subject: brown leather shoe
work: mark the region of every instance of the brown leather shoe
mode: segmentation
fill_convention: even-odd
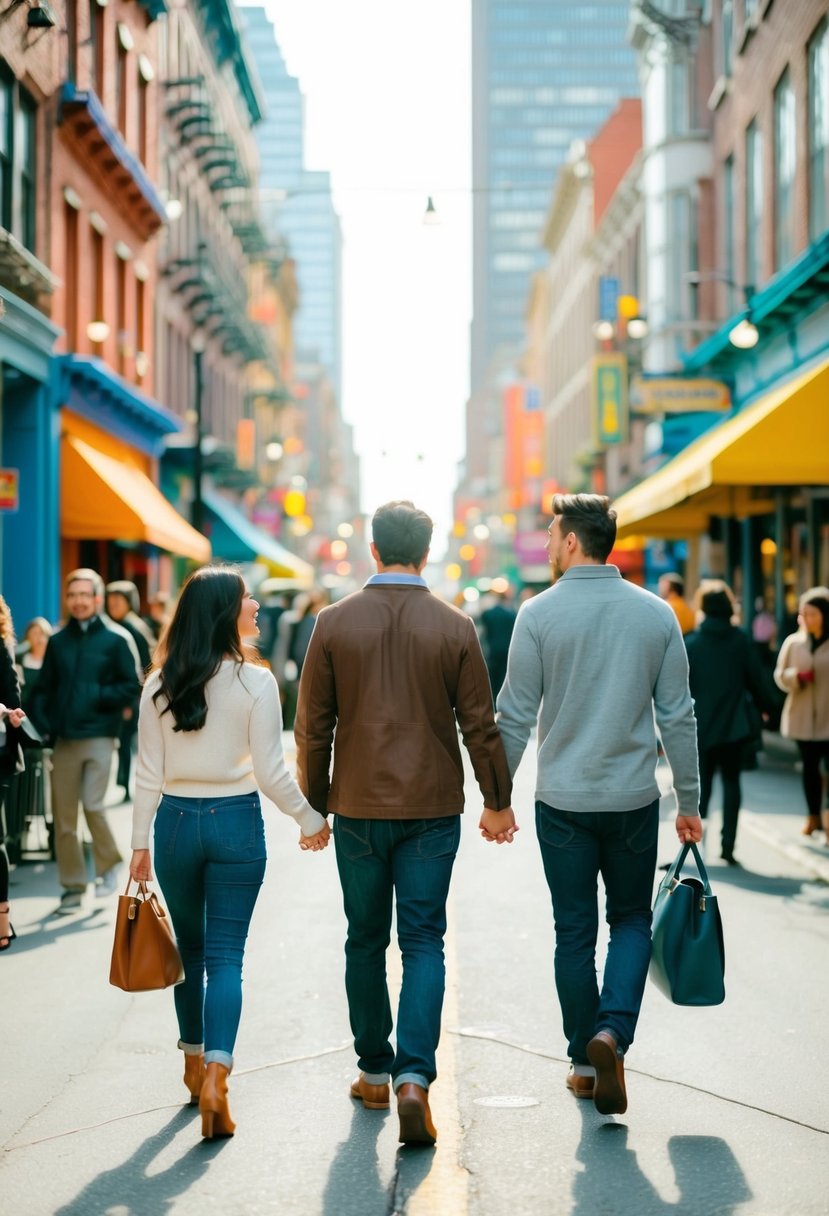
[[[436,1142],[437,1132],[432,1121],[427,1092],[424,1088],[414,1083],[404,1083],[397,1091],[398,1111],[400,1126],[399,1142],[406,1144],[421,1144],[432,1145]]]
[[[588,1043],[586,1051],[589,1062],[596,1068],[596,1077],[593,1093],[593,1097],[596,1108],[601,1114],[622,1114],[627,1110],[627,1103],[623,1058],[618,1052],[616,1041],[610,1032],[600,1031]]]
[[[593,1097],[595,1081],[592,1076],[577,1074],[571,1071],[567,1077],[565,1083],[568,1089],[573,1093],[575,1097],[583,1099],[589,1099]]]
[[[350,1093],[352,1097],[363,1102],[364,1107],[368,1109],[388,1109],[390,1105],[390,1093],[389,1084],[373,1084],[365,1081],[363,1071],[352,1083]]]

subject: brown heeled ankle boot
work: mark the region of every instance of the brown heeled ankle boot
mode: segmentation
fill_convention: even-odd
[[[208,1139],[219,1137],[229,1137],[234,1134],[236,1126],[231,1117],[228,1104],[228,1082],[229,1069],[221,1064],[212,1062],[207,1064],[199,1100],[199,1108],[202,1118],[202,1137]]]
[[[805,823],[801,830],[801,835],[810,836],[815,832],[821,831],[821,820],[820,815],[815,815],[809,814]]]
[[[198,1055],[185,1053],[183,1081],[190,1093],[190,1105],[198,1105],[200,1095],[204,1080],[205,1070],[203,1054]]]

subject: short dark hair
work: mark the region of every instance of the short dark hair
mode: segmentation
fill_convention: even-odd
[[[684,595],[684,581],[681,575],[675,572],[667,572],[660,575],[660,582],[663,582],[679,595]]]
[[[386,503],[377,509],[372,520],[372,538],[382,564],[386,566],[397,565],[418,567],[429,550],[433,528],[433,520],[409,500],[399,500]]]
[[[560,518],[560,529],[565,535],[571,531],[576,535],[585,556],[604,563],[612,549],[616,539],[616,511],[610,507],[610,499],[604,495],[582,494],[557,494],[553,497],[552,506],[553,514]]]
[[[723,580],[707,580],[699,586],[697,598],[699,608],[706,617],[730,621],[737,611],[737,604],[731,589]]]

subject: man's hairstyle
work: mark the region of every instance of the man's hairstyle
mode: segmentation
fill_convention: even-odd
[[[605,563],[616,539],[616,512],[610,506],[610,499],[605,496],[590,494],[555,494],[552,505],[553,514],[559,518],[559,526],[563,535],[574,532],[586,557]]]
[[[730,621],[737,612],[737,603],[730,587],[722,580],[713,579],[704,581],[699,587],[695,598],[697,606],[706,617]]]
[[[377,509],[372,520],[372,537],[381,562],[385,566],[400,565],[418,567],[429,550],[433,529],[433,520],[409,500],[400,500],[387,503]]]
[[[684,580],[677,572],[667,572],[660,575],[660,581],[667,585],[672,591],[681,596],[684,594]]]
[[[76,581],[87,581],[92,583],[95,596],[103,598],[105,591],[104,583],[102,578],[97,572],[90,568],[79,568],[70,572],[66,577],[64,584],[65,591],[69,589],[70,584]]]

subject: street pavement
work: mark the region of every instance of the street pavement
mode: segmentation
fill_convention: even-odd
[[[800,781],[785,750],[769,747],[757,771],[745,775],[735,869],[719,862],[717,814],[710,818],[703,850],[724,917],[727,1001],[714,1009],[678,1009],[649,983],[637,1037],[627,1059],[629,1109],[624,1117],[604,1117],[564,1089],[567,1061],[552,977],[553,923],[532,824],[533,757],[528,754],[517,775],[514,803],[521,828],[513,846],[486,845],[475,832],[480,798],[470,779],[467,816],[453,886],[447,947],[448,980],[438,1078],[430,1096],[440,1138],[436,1150],[399,1147],[395,1112],[368,1112],[347,1097],[355,1067],[342,984],[344,927],[333,847],[318,855],[299,852],[294,825],[272,808],[266,818],[271,861],[254,918],[245,966],[245,1001],[230,1094],[238,1131],[232,1140],[202,1143],[197,1111],[185,1105],[171,992],[128,995],[107,984],[116,897],[88,899],[79,913],[56,917],[58,891],[54,863],[31,856],[12,874],[13,918],[19,937],[0,962],[2,1009],[0,1040],[0,1215],[5,1216],[271,1216],[467,1216],[722,1216],[806,1216],[828,1212],[829,1120],[825,1034],[829,949],[829,847],[798,835],[804,815]],[[669,799],[662,801],[661,861],[676,853]],[[112,824],[126,851],[131,808],[113,807]],[[399,958],[391,952],[390,981],[399,978]]]

